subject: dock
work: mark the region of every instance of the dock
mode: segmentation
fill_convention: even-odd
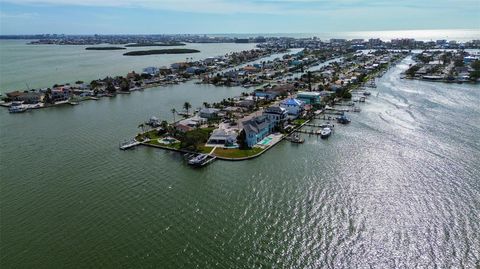
[[[121,150],[125,150],[133,148],[141,144],[141,143],[137,141],[134,139],[133,139],[129,141],[126,141],[119,143],[119,147]]]
[[[216,159],[216,157],[209,154],[186,153],[184,156],[187,161],[188,164],[194,167],[200,168],[206,166],[211,163]]]

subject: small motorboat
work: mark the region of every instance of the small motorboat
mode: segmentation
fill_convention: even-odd
[[[358,107],[354,107],[353,110],[353,112],[361,112],[361,109]]]
[[[298,135],[299,134],[295,134],[293,135],[289,138],[290,142],[299,144],[304,143],[305,140]]]
[[[366,98],[364,97],[360,97],[359,100],[359,102],[365,102]]]
[[[200,154],[195,157],[194,157],[189,160],[188,159],[188,164],[194,166],[202,166],[207,159],[208,159],[208,155],[206,154]]]
[[[323,128],[321,132],[321,134],[320,134],[322,139],[326,139],[327,138],[331,135],[332,131],[329,127],[325,127],[327,128]]]
[[[351,122],[351,120],[347,117],[344,115],[343,115],[339,117],[338,116],[337,121],[342,124],[347,124]]]
[[[28,106],[21,103],[14,102],[8,109],[9,113],[20,113],[24,112],[28,110]]]

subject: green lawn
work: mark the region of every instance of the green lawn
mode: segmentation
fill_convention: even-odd
[[[157,139],[153,139],[155,140],[151,140],[148,142],[146,143],[149,144],[154,145],[161,146],[174,149],[180,149],[181,142],[180,144],[180,142],[172,144],[165,144],[159,143]]]
[[[293,121],[294,124],[298,126],[299,126],[306,122],[306,120],[304,119],[297,119]]]
[[[249,157],[257,154],[263,151],[265,149],[260,148],[244,149],[230,149],[218,148],[214,150],[214,155],[221,157],[230,158],[240,158]]]
[[[201,153],[208,154],[212,151],[213,147],[199,146],[198,147],[198,151]]]

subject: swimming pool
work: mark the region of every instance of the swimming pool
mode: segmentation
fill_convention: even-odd
[[[259,142],[257,143],[260,145],[267,145],[271,142],[272,138],[271,137],[267,137],[263,139]]]

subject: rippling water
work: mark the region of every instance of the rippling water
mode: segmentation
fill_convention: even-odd
[[[169,109],[188,100],[195,105],[239,94],[244,89],[201,86],[190,83],[138,92],[131,95],[83,103],[79,106],[42,110],[15,115],[0,110],[1,206],[0,264],[2,268],[128,267],[143,268],[259,268],[472,268],[479,266],[480,252],[480,101],[480,87],[471,85],[429,83],[399,79],[399,73],[408,67],[409,58],[383,76],[360,113],[351,115],[352,124],[338,127],[330,139],[324,140],[306,136],[306,144],[300,145],[282,143],[257,159],[243,162],[216,162],[202,170],[189,169],[178,154],[149,148],[122,152],[118,150],[118,141],[133,135],[137,124],[151,115],[170,117]]]
[[[208,57],[220,56],[233,51],[249,50],[255,48],[256,44],[227,44],[223,43],[217,44],[213,43],[207,44],[189,43],[181,48],[197,49],[201,53],[181,54],[137,56],[133,57],[122,56],[126,51],[143,50],[149,49],[144,47],[121,50],[102,51],[84,50],[90,45],[26,45],[31,40],[0,40],[0,94],[19,89],[49,87],[56,83],[73,83],[78,80],[83,80],[88,83],[92,80],[112,76],[125,75],[133,70],[140,73],[143,68],[150,66],[167,66],[175,62],[204,59]]]

